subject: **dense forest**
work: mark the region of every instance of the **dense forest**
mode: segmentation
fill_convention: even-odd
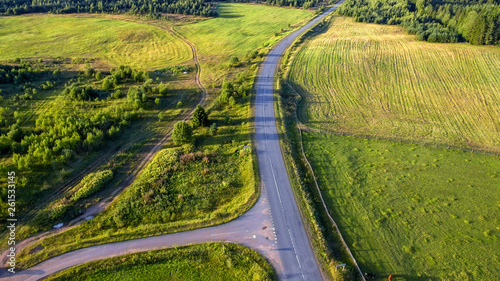
[[[57,14],[76,13],[125,13],[139,15],[147,15],[155,17],[159,17],[162,13],[170,13],[209,16],[217,16],[216,6],[202,0],[0,0],[0,14],[11,15],[17,15],[29,13],[53,13]]]
[[[409,32],[417,35],[419,39],[431,42],[458,42],[467,41],[472,44],[485,45],[500,45],[500,0],[454,0],[450,1],[416,0],[347,0],[339,9],[340,14],[355,17],[356,21],[374,23],[400,25],[406,27]]]

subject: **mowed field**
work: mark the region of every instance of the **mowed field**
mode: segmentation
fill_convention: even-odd
[[[218,7],[220,17],[212,18],[194,23],[182,25],[174,28],[180,33],[194,43],[198,51],[202,69],[202,77],[204,81],[211,81],[225,74],[228,63],[231,56],[237,56],[241,61],[244,56],[262,46],[266,43],[271,44],[276,41],[272,38],[283,29],[289,29],[289,25],[295,26],[304,22],[312,16],[311,12],[302,10],[283,8],[261,5],[240,4],[228,3],[221,3]]]
[[[181,64],[191,59],[191,52],[188,45],[171,33],[153,26],[118,20],[102,18],[80,17],[76,15],[70,16],[38,15],[26,15],[0,18],[0,60],[8,60],[18,58],[38,57],[45,58],[69,57],[74,58],[91,58],[100,59],[111,66],[126,65],[136,69],[150,69]]]
[[[304,132],[304,146],[306,154],[311,162],[329,209],[363,271],[376,273],[384,281],[391,273],[395,280],[497,280],[500,269],[500,175],[500,157],[421,145],[308,132]]]
[[[59,280],[69,280],[73,281],[82,280],[140,280],[144,281],[165,280],[229,280],[254,280],[265,281],[276,280],[273,269],[266,259],[256,252],[245,247],[233,244],[209,243],[177,248],[130,255],[90,263],[63,271],[47,279],[52,281]]]
[[[474,46],[467,44],[440,44],[417,41],[414,36],[406,34],[402,28],[384,25],[357,23],[351,18],[334,16],[328,29],[305,43],[304,47],[298,52],[291,67],[289,78],[291,84],[304,98],[298,113],[301,121],[311,127],[352,134],[446,145],[500,152],[500,66],[500,48],[492,46]]]

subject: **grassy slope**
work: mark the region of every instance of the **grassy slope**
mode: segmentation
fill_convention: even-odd
[[[271,38],[282,29],[287,29],[289,24],[296,25],[310,18],[313,14],[308,11],[282,8],[260,5],[236,4],[223,3],[219,5],[220,17],[205,20],[194,23],[176,27],[177,30],[195,44],[198,51],[202,69],[202,78],[204,82],[209,83],[226,74],[227,70],[225,69],[231,56],[236,56],[241,60],[244,56],[262,46],[264,42],[270,40],[270,43],[275,42]]]
[[[259,254],[245,247],[233,244],[224,244],[224,250],[221,243],[210,243],[144,253],[136,254],[94,262],[66,270],[56,274],[47,280],[142,280],[146,281],[161,280],[261,280],[277,280],[270,264]]]
[[[170,33],[155,27],[129,22],[109,19],[97,18],[42,15],[30,15],[0,18],[0,40],[2,44],[0,48],[0,60],[30,57],[83,57],[100,58],[113,65],[127,65],[137,69],[148,69],[180,64],[190,59],[191,54],[188,46]]]
[[[500,218],[500,174],[498,170],[500,158],[493,156],[411,144],[314,133],[304,133],[304,142],[306,153],[312,164],[330,210],[363,270],[376,272],[380,276],[392,275],[398,280],[419,280],[423,277],[435,280],[494,280],[500,268]]]
[[[291,68],[290,79],[295,88],[305,96],[305,104],[299,112],[299,118],[309,126],[359,135],[369,135],[397,139],[436,143],[461,147],[470,147],[500,152],[500,106],[500,48],[488,46],[472,46],[468,44],[434,44],[417,41],[398,27],[382,25],[355,23],[353,19],[342,17],[334,17],[330,28],[324,33],[311,39],[297,55]]]

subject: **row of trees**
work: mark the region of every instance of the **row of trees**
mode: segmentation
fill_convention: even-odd
[[[110,74],[106,75],[89,68],[82,72],[77,79],[72,79],[66,84],[61,96],[57,101],[55,106],[42,112],[37,118],[34,128],[18,126],[22,123],[16,110],[13,115],[9,107],[0,107],[0,130],[0,154],[13,153],[13,160],[19,169],[30,169],[38,165],[47,166],[55,163],[64,164],[78,154],[97,150],[108,139],[114,139],[119,135],[123,128],[136,118],[143,109],[160,103],[158,97],[154,102],[149,96],[163,96],[167,94],[167,86],[161,83],[152,87],[153,82],[148,72],[134,70],[126,66],[121,66],[116,69],[112,69]],[[109,80],[113,80],[113,89],[121,83],[135,83],[143,81],[141,86],[129,86],[125,94],[120,88],[110,94],[105,84]],[[96,105],[93,100],[102,98],[109,95],[108,99],[117,99],[126,97],[125,102],[104,107]],[[85,83],[85,76],[97,79],[97,89],[94,83]],[[39,78],[31,75],[25,83],[38,83]],[[11,104],[17,96],[12,95],[1,104]],[[31,87],[23,86],[28,93],[35,94],[36,89]],[[9,68],[10,73],[16,68]],[[102,88],[99,87],[101,81]]]
[[[124,13],[140,15],[147,15],[155,17],[159,17],[163,13],[171,13],[197,15],[212,17],[218,16],[215,6],[210,3],[203,0],[0,0],[0,13],[8,15],[17,15],[29,13],[54,13],[58,14],[73,13]]]
[[[354,17],[357,21],[364,22],[401,25],[407,28],[409,32],[417,35],[419,39],[434,42],[454,42],[467,41],[473,44],[484,45],[495,45],[500,44],[500,0],[471,0],[449,1],[445,2],[428,0],[346,0],[339,10],[341,14]]]

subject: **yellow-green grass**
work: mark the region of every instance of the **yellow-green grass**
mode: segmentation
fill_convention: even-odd
[[[97,58],[113,66],[128,65],[136,69],[150,69],[180,64],[191,59],[191,52],[188,45],[168,31],[148,25],[106,18],[98,18],[71,16],[37,15],[6,17],[0,18],[0,60],[8,60],[18,58],[38,57],[45,58],[50,57]]]
[[[467,44],[436,44],[418,41],[399,27],[383,25],[357,23],[351,18],[334,16],[327,30],[309,40],[297,54],[291,67],[289,79],[294,88],[304,97],[298,117],[309,126],[338,132],[438,144],[500,152],[500,66],[500,48],[492,46],[474,46]]]
[[[303,10],[283,8],[261,5],[225,3],[221,3],[218,7],[220,17],[205,20],[179,26],[174,28],[196,45],[202,67],[202,76],[204,81],[210,83],[214,80],[227,73],[227,65],[231,56],[237,56],[240,60],[250,52],[256,50],[270,40],[283,29],[289,28],[289,25],[296,25],[304,22],[312,16],[311,12]]]
[[[392,273],[394,280],[496,280],[500,269],[500,181],[500,157],[406,143],[316,133],[304,132],[304,145],[306,154],[312,164],[325,200],[348,244],[363,271],[376,273],[385,278]]]
[[[143,253],[127,255],[89,263],[66,270],[56,274],[46,279],[51,281],[58,280],[140,280],[145,281],[162,280],[216,280],[221,281],[226,280],[230,281],[237,280],[257,280],[261,281],[276,280],[276,276],[272,267],[263,256],[254,251],[240,245],[224,243],[209,243]]]
[[[65,165],[55,163],[45,167],[41,166],[28,170],[19,170],[15,164],[11,153],[0,156],[0,172],[16,171],[17,176],[17,188],[22,191],[23,196],[17,198],[18,205],[16,210],[19,220],[16,230],[16,237],[21,240],[38,232],[49,229],[56,223],[70,221],[72,217],[65,216],[54,221],[49,219],[47,215],[55,203],[59,202],[68,194],[63,194],[58,198],[51,195],[67,181],[78,175],[103,158],[110,159],[102,165],[112,165],[114,169],[119,170],[115,177],[114,182],[106,186],[104,193],[90,199],[81,201],[76,204],[79,208],[101,199],[110,193],[118,183],[128,176],[135,166],[139,163],[138,158],[144,155],[157,140],[158,136],[162,136],[170,130],[175,122],[188,114],[199,99],[196,94],[198,89],[193,82],[193,73],[185,75],[171,76],[160,74],[152,74],[155,81],[150,84],[154,87],[160,83],[168,83],[169,87],[168,93],[160,98],[162,104],[149,107],[141,112],[139,120],[131,121],[131,125],[122,127],[122,132],[116,141],[106,138],[101,148],[91,153],[78,154]],[[95,89],[100,89],[102,82],[90,77],[78,76],[73,72],[67,70],[71,67],[85,68],[85,65],[68,65],[59,59],[56,63],[57,68],[62,70],[61,76],[53,76],[49,75],[29,80],[31,87],[38,89],[38,93],[30,100],[19,100],[13,97],[17,94],[22,94],[23,90],[14,84],[6,84],[0,85],[1,92],[9,94],[0,101],[0,106],[5,108],[16,109],[20,127],[29,134],[36,129],[35,122],[40,116],[71,116],[75,118],[87,112],[96,115],[100,112],[117,110],[126,104],[125,98],[107,100],[108,92],[101,92],[102,96],[100,100],[81,102],[76,103],[67,99],[63,93],[64,85],[71,79],[84,81]],[[131,81],[125,81],[115,88],[125,93],[130,87],[142,85]],[[50,62],[32,63],[33,68],[38,67],[48,69],[51,74],[55,67]],[[39,85],[47,80],[55,81],[56,86],[52,89],[44,90],[40,89]],[[124,158],[124,153],[128,154],[137,153],[135,157],[129,156],[126,163],[117,163],[117,159]],[[0,214],[5,217],[7,210],[7,202],[3,202]],[[8,232],[0,231],[0,241],[6,241]],[[161,111],[166,117],[164,121],[158,122],[158,116]],[[183,105],[177,109],[176,104],[181,100]],[[7,132],[9,127],[3,126],[3,132]],[[81,187],[76,184],[75,189]],[[132,147],[138,147],[132,151]]]

